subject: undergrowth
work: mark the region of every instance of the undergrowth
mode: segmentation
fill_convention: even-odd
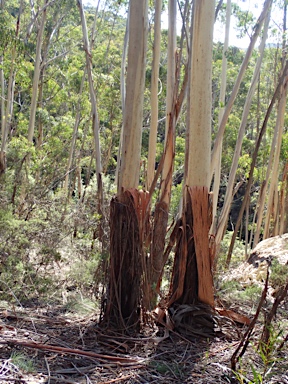
[[[86,194],[85,204],[81,204],[77,201],[72,199],[68,201],[61,193],[50,193],[45,198],[41,198],[33,208],[29,207],[20,214],[12,203],[8,203],[6,199],[0,199],[0,300],[8,301],[12,304],[24,306],[32,304],[44,305],[51,303],[67,305],[68,300],[74,303],[73,308],[83,310],[83,303],[86,299],[93,300],[97,285],[104,282],[95,280],[95,273],[102,260],[102,250],[94,238],[95,229],[98,225],[99,219],[95,213],[95,195],[91,200],[92,191]],[[89,302],[89,306],[95,310],[95,306]],[[80,301],[78,306],[76,303],[76,299]]]

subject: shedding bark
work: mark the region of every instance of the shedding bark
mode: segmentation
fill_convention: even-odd
[[[161,180],[160,197],[160,201],[165,202],[169,207],[171,195],[173,163],[175,154],[175,115],[174,111],[176,98],[175,96],[176,86],[176,26],[177,4],[177,0],[169,0],[168,7],[169,16],[168,35],[168,50],[167,73],[167,82],[166,105],[166,119],[165,142],[165,147],[166,151]]]
[[[141,225],[143,221],[143,214],[146,210],[146,204],[148,195],[135,189],[129,189],[114,198],[111,203],[110,208],[110,222],[113,223],[117,220],[117,225],[111,225],[110,242],[110,268],[109,297],[104,320],[115,326],[120,330],[135,329],[139,329],[140,313],[141,282],[143,267],[142,263],[143,255],[143,229]]]

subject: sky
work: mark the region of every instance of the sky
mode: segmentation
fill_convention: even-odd
[[[256,20],[257,20],[261,13],[263,8],[264,0],[232,0],[233,3],[237,3],[242,9],[244,11],[248,11],[252,12]],[[250,42],[249,36],[247,35],[241,39],[237,38],[236,24],[236,20],[234,16],[232,16],[231,21],[229,39],[229,45],[237,46],[240,48],[247,48]],[[281,29],[282,23],[282,17],[283,17],[274,5],[272,8],[270,24],[270,28],[278,30],[280,34],[279,25]],[[216,21],[214,31],[214,41],[219,41],[224,42],[225,26],[220,23]],[[272,38],[271,33],[268,38],[267,43],[275,43],[278,39],[276,37]],[[261,43],[260,42],[260,38],[258,38],[257,44]],[[226,0],[223,2],[226,3]]]
[[[241,38],[237,38],[236,25],[236,21],[233,15],[231,18],[230,32],[229,39],[229,45],[236,46],[240,48],[247,48],[249,44],[250,40],[248,35]],[[264,0],[232,0],[232,2],[237,3],[242,9],[246,11],[248,10],[252,12],[256,19],[258,18],[262,10],[263,6]],[[215,42],[219,41],[224,42],[225,26],[219,22],[216,22],[214,29],[214,40]],[[278,26],[282,24],[281,17],[282,17],[279,13],[275,11],[275,6],[272,10],[272,19],[269,25],[278,30]],[[162,28],[167,29],[168,25],[168,16],[166,12],[162,14]],[[95,6],[98,4],[98,0],[83,0],[83,4],[89,4]],[[177,20],[179,27],[179,35],[181,28],[181,20],[180,13]],[[274,40],[270,37],[267,41],[271,43],[275,42],[275,38]],[[105,0],[100,0],[100,6],[105,4]],[[257,44],[260,42],[259,38]],[[223,1],[226,3],[226,0]]]

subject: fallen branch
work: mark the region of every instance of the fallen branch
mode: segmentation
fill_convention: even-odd
[[[102,361],[111,361],[116,363],[120,365],[132,365],[137,364],[138,366],[141,362],[137,359],[122,357],[100,354],[90,351],[84,351],[79,349],[75,349],[56,346],[43,344],[32,342],[26,342],[18,340],[7,340],[4,342],[0,342],[0,344],[16,345],[31,348],[53,352],[57,353],[77,355],[80,356],[85,356],[96,359]]]

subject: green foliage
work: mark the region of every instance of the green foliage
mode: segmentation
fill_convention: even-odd
[[[33,359],[30,358],[27,354],[20,352],[14,351],[16,352],[12,352],[11,356],[11,360],[13,364],[19,368],[21,370],[28,373],[32,373],[35,372],[35,368]]]
[[[284,265],[279,263],[278,259],[274,259],[271,264],[271,268],[270,281],[271,286],[276,289],[284,285],[288,280],[288,265],[286,264]]]
[[[285,374],[287,371],[287,364],[279,352],[279,346],[281,345],[283,338],[283,329],[277,324],[270,327],[270,337],[267,345],[261,341],[254,343],[252,347],[254,351],[252,360],[250,357],[248,362],[243,357],[240,361],[238,370],[234,373],[239,383],[260,384],[268,383],[275,380],[273,379],[277,374],[281,373]]]
[[[239,298],[246,302],[257,303],[261,295],[263,287],[255,285],[251,285],[249,286],[248,286],[243,290],[239,292]]]
[[[30,208],[29,220],[26,220],[27,214],[22,217],[17,217],[13,211],[13,204],[0,204],[0,253],[1,257],[0,270],[1,275],[0,284],[0,298],[18,304],[31,301],[35,299],[44,301],[61,300],[61,292],[55,293],[64,282],[67,286],[75,284],[81,288],[82,292],[93,293],[95,281],[95,272],[100,260],[97,245],[93,239],[93,233],[100,218],[95,215],[95,202],[91,199],[94,189],[87,189],[87,205],[82,205],[82,210],[77,208],[77,204],[73,204],[69,207],[70,213],[66,217],[64,201],[60,194],[51,195],[38,201],[37,205],[33,202]],[[73,245],[69,244],[74,250],[74,254],[70,251],[67,240],[77,227],[77,234]],[[69,262],[68,257],[71,264],[68,270],[61,271]],[[92,240],[95,245],[91,251]]]
[[[69,276],[70,280],[75,282],[80,289],[88,289],[94,286],[95,273],[99,265],[101,259],[99,254],[91,254],[88,260],[82,258],[74,263]]]
[[[168,364],[167,362],[163,361],[151,361],[150,365],[158,372],[162,374],[167,374],[171,375],[171,374],[175,377],[183,377],[182,367],[177,363]]]
[[[225,268],[225,263],[229,248],[233,234],[233,232],[226,232],[220,246],[219,256],[217,262],[217,270],[221,271]],[[233,268],[240,264],[240,263],[244,261],[245,257],[245,246],[241,240],[237,239],[232,253],[230,267]]]
[[[172,187],[170,209],[172,217],[176,217],[179,210],[179,205],[181,200],[182,192],[183,186],[182,188],[182,183]]]

